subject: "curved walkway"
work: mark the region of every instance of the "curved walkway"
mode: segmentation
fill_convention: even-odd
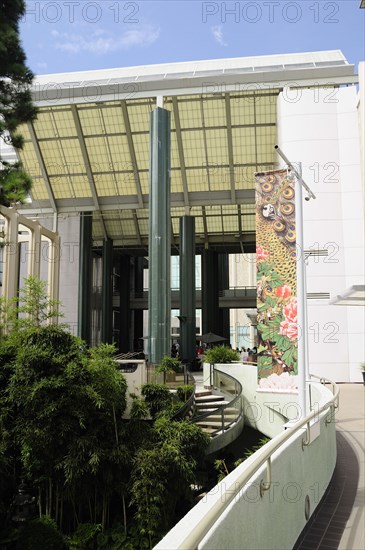
[[[339,384],[340,392],[339,408],[336,412],[337,444],[337,461],[334,473],[328,489],[307,527],[299,538],[294,548],[296,550],[325,550],[329,549],[352,550],[364,550],[365,546],[365,404],[365,387],[361,384]]]

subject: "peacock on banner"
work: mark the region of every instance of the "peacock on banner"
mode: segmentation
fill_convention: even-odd
[[[298,324],[297,319],[297,287],[296,283],[297,271],[295,206],[295,176],[285,169],[256,173],[256,250],[257,272],[257,322],[258,344],[258,373],[260,380],[260,387],[282,390],[295,390],[297,385]]]

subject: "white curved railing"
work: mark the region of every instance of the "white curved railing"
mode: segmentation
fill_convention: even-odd
[[[332,398],[321,405],[304,418],[290,425],[290,429],[284,431],[262,447],[256,459],[246,466],[241,475],[237,476],[230,483],[229,476],[225,480],[224,498],[220,497],[214,500],[209,508],[207,506],[199,515],[199,522],[191,529],[179,530],[178,543],[173,537],[173,530],[155,546],[155,550],[196,549],[205,536],[219,519],[230,504],[237,497],[237,487],[242,487],[249,483],[252,478],[262,466],[266,465],[266,479],[260,481],[260,492],[261,496],[271,488],[271,458],[274,453],[301,430],[306,428],[306,434],[302,441],[302,450],[311,443],[311,422],[317,419],[322,412],[329,411],[325,421],[326,426],[334,421],[334,411],[338,406],[339,390],[336,384],[329,380],[311,375],[323,384],[331,384]],[[314,383],[310,379],[309,384]]]

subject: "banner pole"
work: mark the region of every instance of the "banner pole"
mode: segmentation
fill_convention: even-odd
[[[309,196],[305,198],[308,200],[311,198],[315,199],[316,197],[309,187],[304,181],[302,177],[302,171],[300,166],[300,173],[296,170],[295,166],[291,163],[283,152],[278,145],[274,145],[276,146],[274,147],[279,155],[284,161],[287,165],[294,173],[296,177],[300,183],[306,190]],[[297,165],[300,163],[296,163]]]
[[[296,201],[296,241],[301,255],[297,259],[297,310],[298,314],[297,318],[298,324],[298,382],[299,404],[302,419],[307,415],[306,394],[306,341],[306,317],[305,310],[306,306],[305,283],[304,258],[303,223],[302,185],[297,177],[296,182]],[[301,174],[301,163],[299,163],[299,169]]]
[[[304,187],[307,193],[306,200],[315,199],[315,195],[304,181],[302,177],[302,167],[301,163],[296,163],[299,169],[297,170],[282,151],[278,145],[274,146],[279,155],[296,176],[296,241],[300,252],[300,256],[297,260],[297,307],[298,315],[297,319],[298,323],[298,381],[299,405],[302,418],[307,414],[307,401],[306,397],[307,393],[306,382],[309,378],[309,364],[307,334],[307,324],[308,320],[307,307],[307,299],[306,276],[304,250],[303,227],[303,214],[302,187]]]

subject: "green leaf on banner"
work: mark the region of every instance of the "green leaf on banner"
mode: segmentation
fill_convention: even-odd
[[[282,358],[285,363],[289,366],[293,364],[293,357],[294,349],[293,347],[290,349],[286,350],[283,354]]]

